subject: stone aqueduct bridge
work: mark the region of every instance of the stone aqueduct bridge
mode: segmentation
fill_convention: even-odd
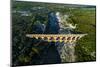
[[[70,43],[74,43],[81,38],[86,35],[88,34],[26,34],[26,37],[33,38],[40,39],[50,42],[59,42]]]

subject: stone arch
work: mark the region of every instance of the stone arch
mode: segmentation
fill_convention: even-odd
[[[60,38],[61,37],[57,37],[56,40],[59,40]]]
[[[50,37],[49,41],[50,40],[54,40],[54,37]]]
[[[49,38],[45,37],[44,36],[44,40],[47,40]]]
[[[72,40],[75,40],[75,35],[73,38],[72,36]]]
[[[79,40],[80,37],[79,36],[75,39],[78,40]]]
[[[68,37],[67,40],[71,40],[71,37]]]
[[[67,38],[63,37],[62,36],[62,40],[65,40]]]

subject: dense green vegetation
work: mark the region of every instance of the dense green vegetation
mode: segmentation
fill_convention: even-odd
[[[96,50],[96,40],[95,42],[96,38],[96,25],[95,21],[96,23],[95,12],[94,10],[83,10],[85,11],[81,11],[80,15],[81,14],[79,17],[78,15],[73,18],[74,21],[77,20],[75,21],[79,24],[77,29],[75,30],[77,31],[81,31],[88,34],[87,36],[83,38],[79,41],[78,42],[79,45],[76,46],[76,52],[78,55],[78,61],[87,61],[96,60],[96,55],[95,57],[96,52],[95,54]]]
[[[95,10],[95,6],[86,6],[70,5],[56,4],[40,3],[24,2],[15,2],[15,1],[11,4],[13,5],[12,8],[12,60],[14,61],[12,61],[14,65],[18,65],[35,64],[41,64],[41,62],[39,62],[39,59],[44,56],[41,56],[44,48],[46,47],[48,43],[39,43],[39,41],[38,40],[30,39],[24,36],[28,33],[38,33],[33,30],[33,25],[37,24],[38,22],[38,21],[42,23],[46,24],[48,17],[47,16],[48,12],[52,11],[56,12],[57,11],[61,12],[64,16],[64,14],[68,14],[70,15],[69,20],[69,22],[75,24],[75,23],[78,24],[77,29],[76,27],[75,31],[84,33],[89,34],[78,41],[76,46],[75,48],[76,52],[75,53],[77,57],[76,61],[78,62],[81,61],[95,61],[96,59],[96,23]],[[30,16],[22,16],[20,12],[15,12],[17,11],[29,11]],[[44,46],[38,44],[45,44]],[[38,8],[39,7],[41,8]]]
[[[75,31],[80,32],[87,33],[88,35],[84,37],[77,42],[77,45],[75,49],[76,49],[77,61],[92,61],[96,60],[96,20],[95,13],[96,15],[95,10],[94,8],[86,8],[88,9],[84,8],[86,9],[82,8],[84,9],[80,8],[82,9],[77,9],[73,11],[72,12],[73,16],[71,16],[71,21],[73,21],[73,23],[77,23],[78,25],[76,29],[75,30]]]

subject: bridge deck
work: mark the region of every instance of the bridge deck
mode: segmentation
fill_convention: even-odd
[[[84,36],[88,34],[26,34],[26,37],[39,39],[46,40],[49,42],[53,41],[54,42],[58,42],[56,41],[63,42],[68,42],[72,43],[75,42]]]

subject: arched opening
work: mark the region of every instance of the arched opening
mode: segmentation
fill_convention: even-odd
[[[55,38],[51,37],[50,36],[50,40],[53,40]]]
[[[77,37],[76,40],[79,40],[80,37]]]
[[[75,40],[75,37],[73,37],[72,40]]]
[[[71,38],[72,37],[68,37],[67,40],[70,40]]]
[[[60,38],[61,37],[57,37],[56,40],[59,40]]]
[[[62,37],[62,40],[65,40],[65,37]]]
[[[40,37],[38,37],[38,39],[43,39]]]
[[[44,40],[47,40],[49,38],[45,37],[44,36]]]

